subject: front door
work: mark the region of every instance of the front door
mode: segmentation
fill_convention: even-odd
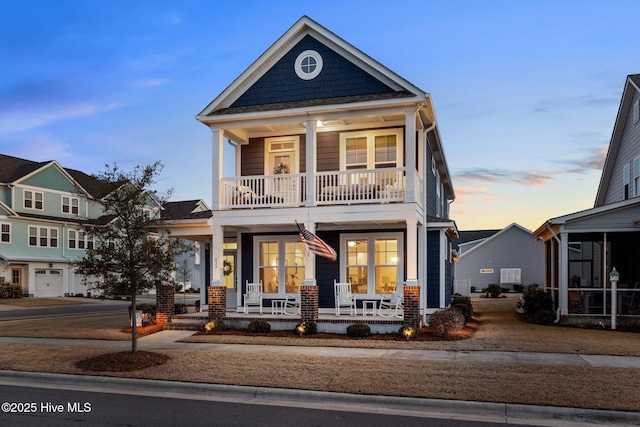
[[[229,252],[225,251],[223,255],[223,282],[226,289],[226,302],[227,310],[235,311],[237,305],[236,276],[235,272],[236,262],[236,252]]]
[[[21,287],[21,289],[23,285],[22,280],[22,268],[12,268],[11,271],[11,282],[13,285],[17,285]]]

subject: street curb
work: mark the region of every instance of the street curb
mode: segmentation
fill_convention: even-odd
[[[91,387],[99,386],[168,393],[180,393],[189,395],[220,396],[273,401],[285,401],[309,402],[340,405],[351,405],[368,406],[413,412],[455,413],[461,415],[523,420],[530,419],[579,422],[589,424],[623,424],[636,425],[640,424],[640,412],[631,412],[517,404],[432,399],[374,395],[367,395],[291,389],[186,382],[69,374],[61,374],[0,370],[0,380],[13,380],[20,383],[33,382]]]

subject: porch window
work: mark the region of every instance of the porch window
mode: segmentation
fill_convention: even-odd
[[[375,235],[368,234],[364,235],[343,235],[341,246],[347,255],[343,260],[341,280],[351,283],[353,292],[363,296],[385,294],[393,292],[396,282],[403,277],[402,264],[403,255],[402,250],[402,233],[380,233]]]
[[[389,168],[401,166],[403,133],[401,129],[390,129],[354,132],[344,133],[340,134],[341,153],[340,164],[342,170]]]
[[[304,277],[305,253],[305,246],[297,237],[285,236],[261,240],[257,237],[254,246],[257,259],[256,265],[257,271],[253,273],[262,281],[263,287],[263,292],[267,294],[276,294],[295,293],[299,291],[299,287]]]

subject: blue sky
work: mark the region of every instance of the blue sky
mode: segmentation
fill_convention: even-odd
[[[35,1],[6,2],[0,17],[0,153],[40,161],[57,159],[63,166],[95,174],[114,162],[124,171],[159,160],[165,165],[157,189],[174,188],[172,200],[201,199],[211,203],[211,131],[193,118],[304,14],[313,19],[425,91],[431,92],[457,197],[450,214],[461,230],[505,227],[514,221],[533,230],[549,218],[593,207],[602,164],[611,135],[626,75],[637,73],[638,31],[630,18],[640,16],[640,2],[634,1],[367,1],[281,2],[251,1]]]

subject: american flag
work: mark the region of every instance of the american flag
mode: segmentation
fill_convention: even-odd
[[[303,225],[296,222],[296,224],[299,230],[299,233],[302,241],[312,253],[329,259],[334,262],[337,258],[337,254],[335,250],[314,234],[307,230]]]

